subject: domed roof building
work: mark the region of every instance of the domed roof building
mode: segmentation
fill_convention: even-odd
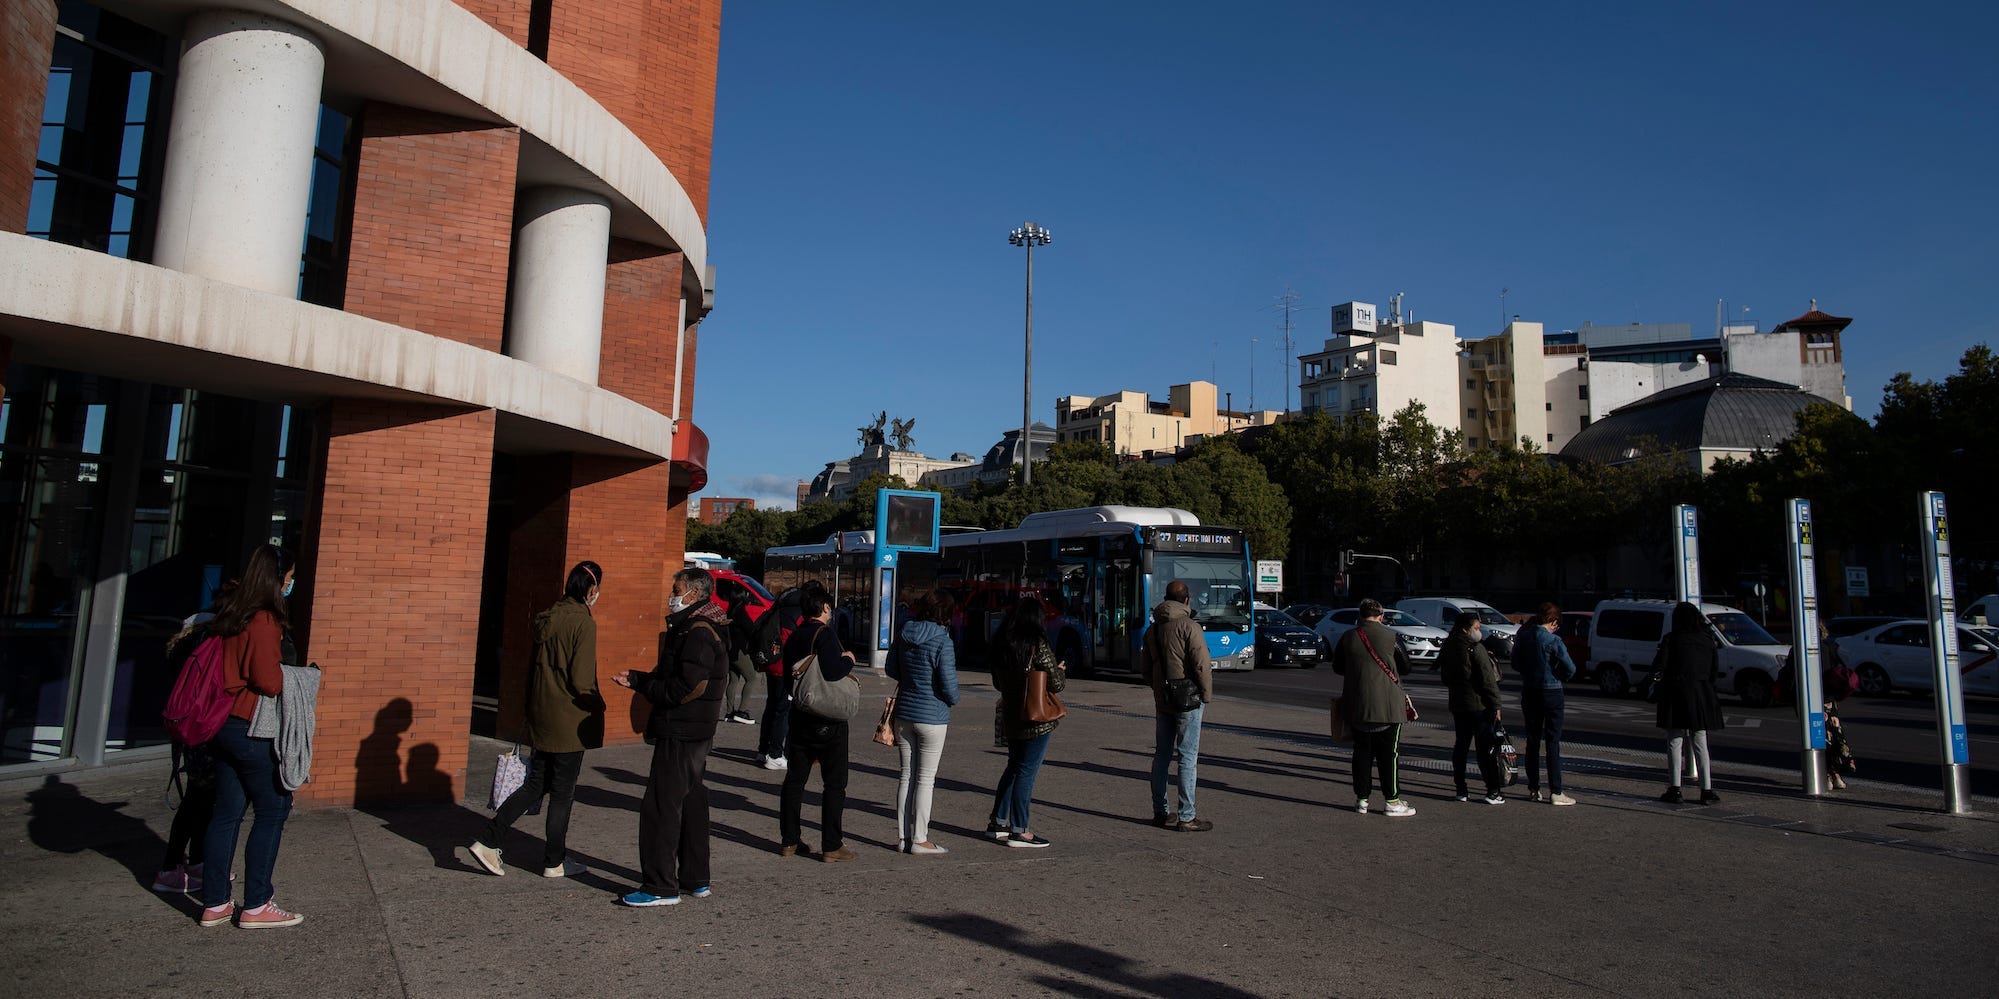
[[[1759,451],[1769,451],[1796,431],[1796,414],[1813,405],[1840,406],[1837,402],[1803,391],[1798,386],[1738,373],[1730,373],[1660,392],[1614,410],[1609,416],[1588,426],[1559,452],[1562,458],[1614,465],[1637,459],[1648,439],[1689,457],[1703,474],[1723,457],[1745,459]]]

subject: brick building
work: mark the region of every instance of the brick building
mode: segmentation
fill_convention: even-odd
[[[0,6],[0,485],[0,775],[163,755],[164,641],[261,542],[277,541],[300,555],[292,628],[306,658],[324,669],[313,777],[301,805],[461,795],[475,694],[495,702],[502,736],[519,725],[530,614],[556,600],[567,566],[588,557],[606,568],[597,616],[601,671],[652,665],[671,573],[680,566],[689,494],[705,485],[706,438],[693,422],[697,326],[713,298],[704,242],[721,0],[255,0],[254,12],[168,0],[9,0]],[[612,739],[637,739],[629,695],[609,683]]]
[[[738,510],[755,508],[754,499],[738,497],[705,497],[700,500],[698,518],[701,523],[712,526],[721,523]]]

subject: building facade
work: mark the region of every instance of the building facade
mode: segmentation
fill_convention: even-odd
[[[1101,396],[1070,395],[1057,400],[1055,435],[1059,442],[1092,442],[1104,444],[1120,457],[1135,457],[1157,452],[1174,452],[1196,439],[1276,423],[1283,415],[1276,411],[1244,412],[1225,407],[1219,387],[1209,381],[1197,381],[1171,386],[1165,402],[1153,402],[1147,393],[1126,390]]]
[[[1552,406],[1548,398],[1548,371],[1544,360],[1543,325],[1514,319],[1500,334],[1467,343],[1461,358],[1464,389],[1462,429],[1467,447],[1518,446],[1524,439],[1545,450],[1553,443],[1548,427]]]
[[[502,737],[519,728],[532,614],[558,598],[567,566],[587,557],[604,566],[604,595],[594,609],[605,670],[652,662],[671,573],[681,564],[688,495],[705,485],[706,439],[693,421],[697,327],[712,301],[705,238],[720,0],[642,0],[610,6],[555,0],[259,0],[252,11],[157,0],[8,0],[0,9],[0,358],[6,370],[0,437],[0,774],[164,755],[165,640],[265,541],[288,546],[300,560],[289,616],[303,658],[323,668],[313,781],[299,792],[302,806],[461,797],[475,698],[494,709]],[[607,683],[613,741],[638,739],[626,693]]]
[[[752,498],[734,497],[704,497],[700,500],[697,518],[701,523],[712,526],[720,524],[736,511],[755,508],[755,502]]]
[[[1422,403],[1431,422],[1451,429],[1460,426],[1462,393],[1459,348],[1455,327],[1429,322],[1381,323],[1372,304],[1353,302],[1332,307],[1332,335],[1324,343],[1324,350],[1299,357],[1301,412],[1307,416],[1321,411],[1340,419],[1371,411],[1385,419],[1414,403]]]

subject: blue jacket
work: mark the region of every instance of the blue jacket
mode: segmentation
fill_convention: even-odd
[[[918,724],[944,725],[949,723],[951,707],[958,703],[960,696],[953,643],[947,628],[930,621],[915,620],[904,624],[901,634],[900,655],[891,654],[885,668],[888,675],[898,681],[894,714],[896,718]]]
[[[1515,641],[1512,657],[1512,667],[1521,678],[1523,690],[1562,689],[1564,680],[1574,677],[1576,668],[1562,640],[1540,625],[1529,623],[1522,626]]]

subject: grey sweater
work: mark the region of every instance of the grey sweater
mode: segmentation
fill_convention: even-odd
[[[316,703],[321,683],[321,671],[315,666],[281,665],[284,675],[283,694],[277,697],[260,696],[247,734],[252,738],[274,738],[281,782],[287,791],[293,791],[309,781],[316,719]]]

